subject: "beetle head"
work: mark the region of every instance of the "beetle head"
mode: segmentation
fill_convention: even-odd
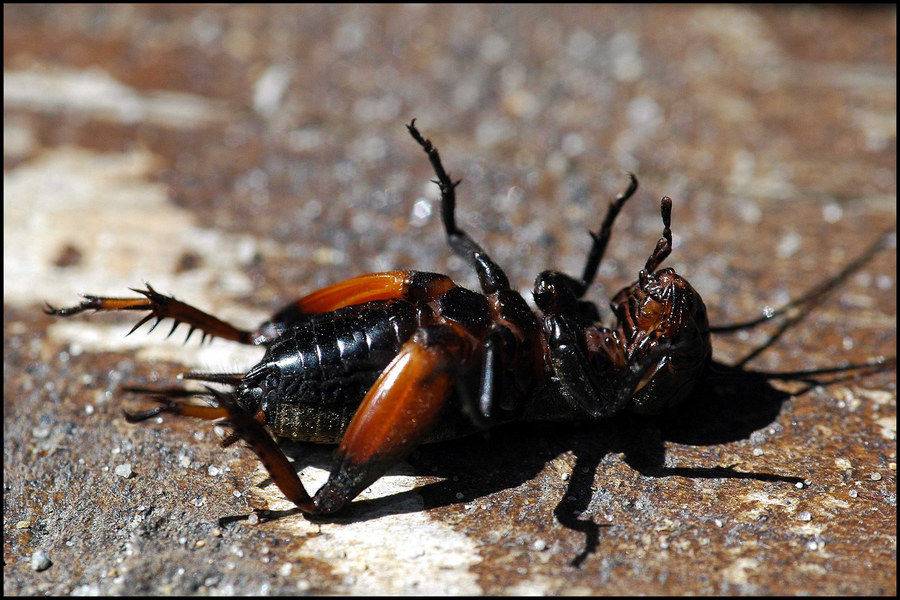
[[[625,343],[626,362],[644,373],[633,394],[630,409],[640,413],[657,413],[683,400],[690,392],[711,358],[711,343],[706,308],[701,297],[687,280],[675,273],[674,269],[666,268],[652,273],[642,269],[637,283],[620,291],[611,303],[618,320],[617,327]]]

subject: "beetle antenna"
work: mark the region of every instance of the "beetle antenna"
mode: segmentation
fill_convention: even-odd
[[[885,232],[868,248],[835,276],[820,283],[804,294],[776,310],[767,309],[763,316],[749,321],[710,327],[710,331],[714,333],[731,333],[745,329],[752,328],[784,314],[796,308],[805,307],[809,310],[824,299],[827,295],[860,269],[880,251],[887,246],[889,242],[896,234],[896,225]]]

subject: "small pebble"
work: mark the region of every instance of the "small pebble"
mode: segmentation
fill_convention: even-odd
[[[36,550],[31,557],[31,566],[33,570],[38,572],[46,570],[52,566],[52,562],[43,550]]]

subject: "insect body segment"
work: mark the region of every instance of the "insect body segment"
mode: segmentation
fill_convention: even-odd
[[[265,357],[244,374],[188,373],[185,378],[230,385],[231,391],[202,393],[215,407],[198,406],[179,399],[191,394],[185,390],[163,390],[163,404],[155,410],[128,415],[137,421],[165,411],[207,420],[227,418],[236,433],[225,444],[241,438],[255,451],[283,493],[307,514],[328,514],[339,510],[419,444],[455,437],[511,420],[603,418],[627,409],[655,413],[685,398],[710,359],[711,351],[705,308],[697,292],[671,269],[656,270],[671,251],[671,199],[662,198],[663,235],[634,284],[618,292],[611,305],[618,322],[611,328],[601,326],[596,306],[582,299],[594,279],[607,246],[617,213],[638,188],[633,174],[628,189],[611,204],[593,242],[580,280],[558,271],[545,271],[536,278],[533,297],[541,313],[535,313],[509,283],[505,273],[474,240],[455,223],[455,189],[459,182],[451,180],[434,145],[419,133],[414,121],[407,126],[412,138],[423,148],[435,172],[441,193],[441,218],[450,248],[476,271],[481,291],[465,290],[445,275],[413,271],[395,271],[358,276],[311,293],[284,307],[254,331],[242,330],[148,287],[137,299],[88,296],[75,308],[46,308],[50,315],[69,316],[85,311],[148,310],[135,328],[155,317],[156,324],[167,318],[203,334],[266,347]],[[311,497],[271,435],[338,445],[334,467],[327,483]]]

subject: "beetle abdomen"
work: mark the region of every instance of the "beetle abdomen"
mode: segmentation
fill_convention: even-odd
[[[246,398],[252,396],[261,399],[258,407],[266,414],[266,422],[276,435],[305,441],[338,442],[360,402],[379,374],[417,328],[416,307],[405,299],[370,302],[311,317],[287,330],[269,345],[263,360],[246,374],[239,389],[239,395]]]

